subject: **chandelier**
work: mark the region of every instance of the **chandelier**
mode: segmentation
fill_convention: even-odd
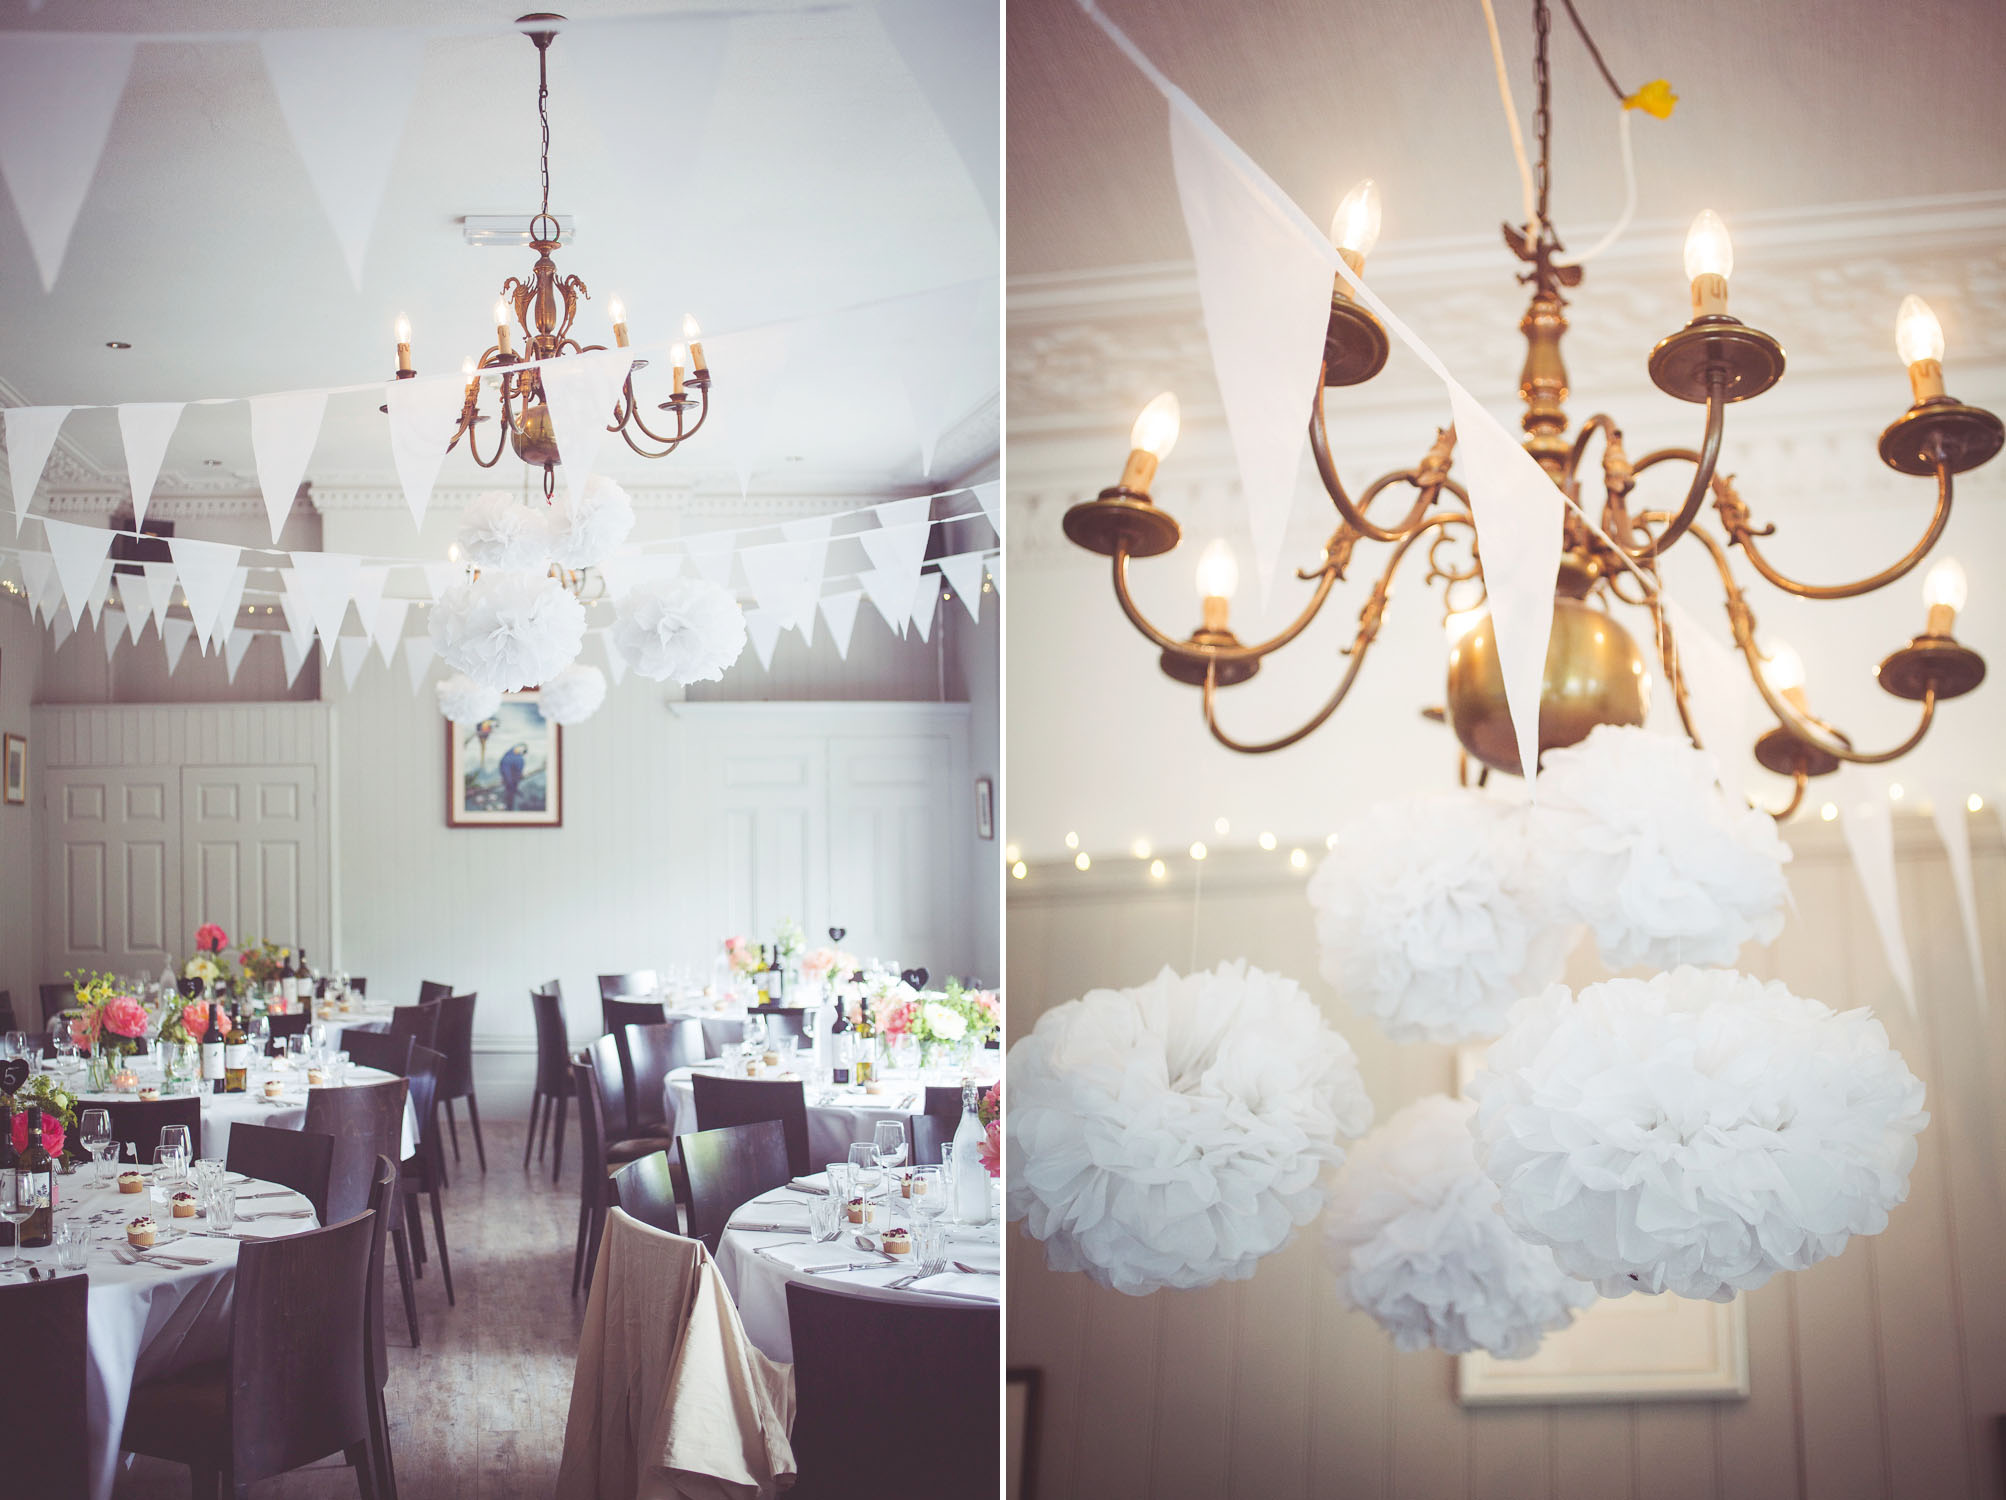
[[[560,277],[551,255],[560,244],[560,224],[550,213],[550,195],[547,55],[556,31],[533,28],[526,33],[538,52],[538,109],[541,126],[541,205],[528,225],[529,245],[538,254],[527,278],[508,277],[494,307],[495,345],[462,365],[467,382],[461,413],[447,451],[465,437],[477,465],[494,468],[506,442],[524,463],[542,468],[545,498],[555,494],[555,467],[561,459],[539,368],[515,369],[521,363],[601,351],[605,345],[580,343],[571,333],[580,298],[590,298],[585,282],[575,274]],[[648,425],[634,391],[632,373],[647,368],[648,360],[633,360],[606,430],[618,434],[634,452],[652,460],[665,457],[698,431],[707,417],[710,377],[696,320],[686,313],[682,325],[683,340],[671,350],[672,392],[656,409],[673,415],[673,430],[658,432]],[[501,425],[491,454],[483,458],[474,428],[490,419],[478,410],[484,377],[498,371]],[[409,321],[400,316],[395,328],[399,379],[414,378]],[[617,346],[630,346],[624,307],[615,299],[609,306]],[[551,12],[519,16],[517,25],[562,22],[567,18]],[[521,351],[517,350],[516,329],[521,331]]]
[[[1710,209],[1695,219],[1684,248],[1693,316],[1650,351],[1647,370],[1659,390],[1706,409],[1700,448],[1665,448],[1631,460],[1616,420],[1598,412],[1569,436],[1563,290],[1581,282],[1582,265],[1567,262],[1547,212],[1550,117],[1547,4],[1535,6],[1538,158],[1533,222],[1504,232],[1533,292],[1519,328],[1528,345],[1520,383],[1525,448],[1569,498],[1540,703],[1539,752],[1580,742],[1598,724],[1641,725],[1650,704],[1644,657],[1613,606],[1645,610],[1685,732],[1698,745],[1679,649],[1657,583],[1659,557],[1683,539],[1708,551],[1718,575],[1735,644],[1776,724],[1754,742],[1756,761],[1795,783],[1782,819],[1801,805],[1808,781],[1850,763],[1888,763],[1916,747],[1933,723],[1938,704],[1978,687],[1985,663],[1951,634],[1967,590],[1962,567],[1945,557],[1927,575],[1925,628],[1876,668],[1881,688],[1921,707],[1916,729],[1891,749],[1867,751],[1809,707],[1798,657],[1784,644],[1758,645],[1755,613],[1729,567],[1728,549],[1739,548],[1762,579],[1789,594],[1814,601],[1850,598],[1885,587],[1913,571],[1934,548],[1950,516],[1954,477],[1993,458],[2006,436],[1998,417],[1945,394],[1942,331],[1927,305],[1911,295],[1899,307],[1896,335],[1914,403],[1880,434],[1879,456],[1897,472],[1935,480],[1936,507],[1924,534],[1908,553],[1868,578],[1818,585],[1786,577],[1758,548],[1775,527],[1756,523],[1729,476],[1717,473],[1727,405],[1760,396],[1782,377],[1785,357],[1777,340],[1727,314],[1732,248],[1724,225]],[[1253,754],[1277,751],[1309,736],[1342,706],[1380,629],[1395,573],[1418,550],[1428,584],[1441,583],[1449,642],[1445,708],[1425,711],[1446,720],[1480,775],[1520,772],[1467,493],[1452,476],[1455,429],[1440,430],[1416,466],[1379,476],[1354,497],[1339,477],[1325,426],[1324,391],[1370,381],[1388,360],[1388,334],[1339,278],[1332,298],[1321,376],[1308,413],[1310,452],[1339,520],[1316,563],[1295,576],[1314,587],[1301,612],[1267,640],[1242,643],[1228,625],[1238,566],[1223,540],[1208,546],[1196,569],[1203,614],[1198,628],[1181,639],[1149,622],[1130,593],[1129,561],[1169,553],[1180,543],[1179,523],[1150,499],[1149,484],[1178,436],[1178,402],[1168,391],[1148,404],[1134,425],[1128,461],[1117,483],[1067,512],[1063,528],[1071,541],[1112,560],[1112,588],[1127,619],[1158,649],[1163,672],[1200,690],[1206,727],[1227,748]],[[1255,677],[1264,658],[1293,642],[1319,614],[1365,541],[1392,548],[1360,611],[1346,662],[1331,694],[1297,729],[1267,741],[1241,741],[1220,726],[1217,693]],[[1378,191],[1368,179],[1345,197],[1331,228],[1343,260],[1358,273],[1379,232]],[[1661,465],[1690,466],[1690,483],[1677,511],[1630,509],[1637,476]],[[1599,436],[1602,492],[1599,526],[1582,515],[1582,462]],[[1369,514],[1387,490],[1405,496],[1405,515]],[[1699,519],[1710,495],[1721,535]]]

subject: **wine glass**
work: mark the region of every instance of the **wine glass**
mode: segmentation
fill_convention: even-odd
[[[174,1179],[178,1180],[185,1175],[187,1164],[193,1155],[189,1129],[186,1125],[170,1124],[161,1128],[156,1162],[160,1160],[158,1152],[171,1153],[174,1164],[172,1170]]]
[[[875,1162],[881,1170],[887,1170],[903,1163],[907,1153],[906,1130],[901,1122],[894,1120],[882,1120],[877,1122],[874,1128],[873,1151]]]
[[[875,1147],[873,1142],[854,1142],[848,1149],[849,1176],[857,1197],[868,1198],[874,1194],[879,1185],[880,1176],[875,1163]]]
[[[20,1226],[36,1212],[38,1204],[26,1174],[9,1172],[0,1175],[0,1217],[8,1221],[14,1228],[12,1239],[12,1252],[6,1263],[0,1266],[0,1271],[18,1271],[27,1269],[27,1264],[19,1255]]]
[[[109,1111],[100,1107],[84,1109],[80,1117],[80,1142],[92,1157],[94,1168],[94,1185],[101,1188],[104,1184],[104,1154],[114,1148]]]

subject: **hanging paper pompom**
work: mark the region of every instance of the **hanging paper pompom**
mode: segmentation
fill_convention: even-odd
[[[1372,1111],[1351,1049],[1294,981],[1241,963],[1183,977],[1166,968],[1145,986],[1097,991],[1048,1011],[1010,1053],[1008,1212],[1042,1242],[1053,1269],[1084,1271],[1101,1284],[1132,1294],[1244,1278],[1316,1215],[1323,1198],[1320,1173],[1343,1157],[1338,1137],[1355,1137],[1370,1125]]]
[[[1685,967],[1645,980],[1618,978],[1587,987],[1576,998],[1560,985],[1521,1002],[1471,1085],[1479,1160],[1500,1189],[1502,1213],[1522,1237],[1551,1246],[1562,1269],[1595,1283],[1605,1295],[1665,1291],[1718,1301],[1841,1252],[1851,1234],[1877,1234],[1906,1195],[1925,1114],[1923,1089],[1867,1009],[1841,1013],[1734,970]]]
[[[478,684],[502,692],[516,691],[553,677],[578,656],[585,626],[584,607],[552,577],[497,571],[449,588],[431,610],[430,637],[441,658]]]
[[[456,724],[476,724],[494,714],[502,702],[501,692],[483,686],[462,675],[455,675],[438,681],[435,689],[441,714]]]
[[[605,674],[595,667],[573,664],[544,682],[539,693],[539,707],[545,720],[560,725],[572,725],[588,719],[602,706],[607,693]]]
[[[618,601],[611,641],[631,669],[650,680],[672,680],[682,684],[719,679],[744,650],[747,636],[744,614],[729,592],[715,584],[699,579],[668,578],[637,583]]]
[[[1522,817],[1517,809],[1471,789],[1381,802],[1339,832],[1337,843],[1307,887],[1322,950],[1321,973],[1357,1010],[1374,1018],[1393,1041],[1450,1041],[1497,1034],[1513,1001],[1558,979],[1574,934],[1549,923],[1528,877]]]
[[[587,480],[575,505],[566,489],[560,489],[544,511],[545,536],[551,560],[563,568],[576,569],[600,566],[624,544],[636,521],[631,501],[622,487],[604,475],[593,475]]]
[[[550,535],[543,505],[527,506],[505,492],[492,490],[477,496],[463,509],[457,539],[461,561],[474,568],[512,570],[535,573],[544,571],[550,562]]]
[[[1791,858],[1771,816],[1728,797],[1717,784],[1715,759],[1684,740],[1638,728],[1603,725],[1574,747],[1549,751],[1543,760],[1537,798],[1528,815],[1528,835],[1540,884],[1555,921],[1587,924],[1594,932],[1602,961],[1613,969],[1641,963],[1664,969],[1680,963],[1731,965],[1745,941],[1771,942],[1782,929],[1787,890],[1782,867]]]
[[[1352,1149],[1332,1188],[1324,1222],[1343,1298],[1379,1323],[1403,1352],[1433,1346],[1455,1354],[1481,1349],[1501,1358],[1523,1358],[1535,1352],[1546,1332],[1568,1327],[1576,1311],[1597,1301],[1595,1288],[1562,1272],[1550,1250],[1517,1237],[1497,1212],[1498,1190],[1478,1165],[1469,1126],[1474,1105],[1437,1094],[1422,1097],[1397,1112]]]

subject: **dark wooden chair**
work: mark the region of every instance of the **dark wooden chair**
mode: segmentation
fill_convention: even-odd
[[[105,1102],[113,1137],[120,1145],[119,1160],[126,1159],[127,1148],[131,1149],[133,1160],[150,1166],[159,1143],[161,1128],[170,1125],[188,1126],[191,1149],[198,1157],[202,1151],[201,1096],[190,1095],[162,1099],[157,1101],[117,1100]]]
[[[679,1067],[692,1067],[706,1059],[700,1022],[688,1019],[656,1025],[628,1026],[624,1038],[632,1069],[629,1104],[636,1128],[631,1133],[636,1136],[651,1135],[669,1139],[670,1131],[666,1119],[665,1088],[668,1074]]]
[[[867,1431],[876,1393],[855,1374],[890,1359],[899,1370],[906,1402],[900,1424],[900,1468],[925,1478],[925,1492],[940,1495],[995,1494],[997,1486],[996,1457],[1001,1440],[996,1374],[1000,1361],[1000,1309],[914,1305],[849,1295],[790,1282],[787,1287],[788,1316],[795,1360],[796,1416],[790,1436],[799,1475],[791,1496],[804,1500],[860,1500],[883,1492],[882,1478],[856,1463],[856,1434]]]
[[[45,1031],[49,1022],[63,1010],[76,1005],[76,994],[74,986],[68,983],[50,984],[43,983],[38,986],[41,1011],[39,1027]]]
[[[561,1171],[566,1112],[575,1087],[560,982],[554,979],[530,992],[537,1040],[537,1071],[525,1144],[524,1167],[529,1167],[532,1142],[540,1162],[550,1134],[550,1121],[554,1109],[556,1120],[556,1150],[551,1181],[556,1182]]]
[[[706,1130],[771,1120],[782,1123],[792,1175],[805,1175],[816,1169],[810,1158],[804,1084],[798,1082],[717,1077],[706,1071],[692,1074],[697,1129]]]
[[[348,981],[348,987],[354,994],[366,998],[367,992],[367,978],[363,976],[351,976]]]
[[[119,1447],[191,1467],[195,1495],[213,1494],[219,1480],[238,1496],[248,1496],[251,1484],[340,1452],[353,1464],[364,1500],[375,1500],[380,1463],[371,1434],[366,1355],[369,1260],[376,1227],[366,1209],[347,1221],[298,1235],[239,1241],[233,1288],[228,1356],[133,1386]]]
[[[332,1136],[335,1143],[330,1178],[328,1214],[335,1222],[366,1209],[374,1178],[376,1157],[401,1161],[404,1114],[409,1083],[401,1077],[378,1083],[309,1090],[304,1129]],[[394,1212],[387,1231],[396,1245],[408,1328],[414,1348],[421,1344],[407,1231],[400,1215]]]
[[[418,1044],[409,1036],[395,1036],[387,1032],[377,1032],[349,1029],[342,1036],[342,1049],[348,1052],[352,1063],[373,1068],[403,1078],[408,1073],[412,1049]]]
[[[808,1007],[769,1006],[758,1006],[747,1011],[748,1017],[758,1017],[766,1023],[768,1038],[776,1038],[782,1034],[791,1034],[805,1045],[808,1041],[805,1019],[808,1013]]]
[[[784,1129],[777,1119],[705,1130],[679,1137],[678,1142],[688,1183],[689,1237],[701,1240],[713,1254],[731,1214],[743,1203],[786,1184],[792,1178]]]
[[[631,1217],[670,1234],[681,1234],[677,1191],[667,1150],[632,1161],[612,1174],[613,1200]]]
[[[952,1141],[955,1128],[948,1128],[935,1116],[920,1113],[908,1119],[909,1161],[916,1165],[940,1165],[943,1160],[942,1147]]]
[[[472,1057],[472,1042],[477,994],[448,996],[443,1002],[435,1047],[443,1056],[439,1080],[438,1096],[448,1124],[455,1163],[461,1159],[453,1107],[454,1100],[465,1100],[481,1171],[485,1173],[485,1154],[474,1084]]]
[[[574,1072],[573,1090],[579,1105],[579,1133],[583,1156],[580,1178],[580,1207],[574,1250],[573,1297],[577,1296],[582,1286],[587,1292],[596,1261],[611,1189],[605,1158],[604,1112],[597,1080],[597,1066],[593,1049],[578,1052],[572,1064]]]
[[[0,988],[0,1031],[7,1031],[19,1029],[16,1019],[10,992]]]
[[[84,1422],[87,1360],[88,1276],[70,1275],[54,1279],[0,1286],[0,1328],[5,1330],[10,1355],[0,1363],[0,1430],[9,1436],[0,1466],[12,1495],[79,1497],[88,1495],[91,1451]]]
[[[599,991],[602,1001],[619,998],[654,995],[659,992],[659,980],[655,970],[642,970],[621,974],[602,974],[597,977]]]
[[[707,1057],[714,1058],[723,1056],[727,1049],[737,1047],[744,1040],[744,1022],[736,1018],[701,1018],[700,1023]]]
[[[660,1002],[613,999],[602,999],[602,1021],[604,1034],[614,1037],[620,1058],[625,1095],[629,1101],[633,1100],[636,1081],[627,1045],[626,1030],[629,1026],[666,1024],[665,1008]],[[608,1127],[624,1135],[639,1135],[640,1120],[632,1115],[624,1117],[609,1117]]]
[[[268,1014],[269,1034],[268,1054],[276,1056],[284,1050],[286,1038],[296,1034],[304,1034],[311,1023],[312,1017],[303,1011],[295,1014]]]
[[[437,1087],[444,1056],[433,1049],[414,1046],[407,1078],[418,1134],[415,1152],[402,1162],[401,1173],[407,1232],[411,1242],[413,1258],[419,1277],[427,1257],[419,1199],[428,1196],[449,1305],[456,1305],[440,1195],[442,1176],[442,1148],[437,1129]]]
[[[334,1148],[333,1137],[312,1131],[240,1123],[232,1126],[227,1147],[226,1170],[294,1189],[309,1200],[320,1224],[329,1224],[328,1203]]]
[[[384,1293],[384,1255],[386,1231],[396,1211],[399,1180],[397,1165],[388,1158],[378,1158],[369,1204],[373,1216],[366,1300],[365,1367],[371,1436],[378,1457],[377,1492],[380,1500],[396,1500],[397,1495],[391,1449],[385,1392],[389,1376]]]
[[[395,1006],[391,1013],[388,1034],[394,1037],[408,1037],[419,1045],[436,1048],[436,1042],[444,1000],[440,999],[409,1006]]]
[[[453,987],[449,984],[426,980],[420,982],[417,1004],[424,1005],[444,999],[453,993]]]

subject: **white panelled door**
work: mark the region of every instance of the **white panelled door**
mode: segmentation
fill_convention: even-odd
[[[718,835],[712,847],[719,852],[724,933],[751,936],[770,934],[781,920],[790,918],[806,927],[826,905],[826,741],[814,735],[729,737],[716,746],[714,806]]]
[[[966,915],[955,906],[969,900],[954,811],[960,804],[953,794],[956,741],[944,726],[939,732],[845,737],[830,744],[831,873],[831,921],[846,928],[845,949],[898,957],[904,965],[938,966],[953,961],[940,942],[945,933],[965,929]],[[936,969],[932,982],[947,977]]]
[[[64,972],[88,970],[156,974],[170,956],[186,948],[174,862],[182,804],[176,767],[106,768],[48,770],[43,788],[50,835],[45,841],[45,952],[50,983]]]
[[[254,936],[325,959],[329,951],[324,923],[326,859],[321,843],[322,821],[316,812],[317,769],[309,765],[191,766],[180,770],[182,891],[186,923],[218,922],[235,941]]]

